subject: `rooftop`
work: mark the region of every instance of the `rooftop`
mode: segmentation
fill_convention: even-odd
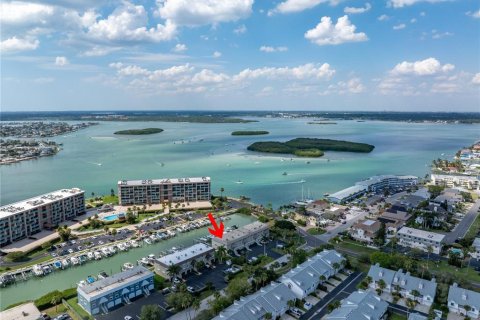
[[[137,266],[131,269],[121,272],[95,282],[78,287],[76,291],[81,291],[90,296],[95,296],[108,291],[117,287],[130,283],[135,282],[141,279],[149,276],[153,276],[153,273],[144,267],[142,266]]]
[[[329,198],[336,198],[341,200],[353,195],[354,195],[360,192],[366,192],[366,190],[367,190],[365,186],[358,185],[354,185],[354,186],[349,187],[339,191],[330,195]]]
[[[192,177],[188,178],[170,178],[157,179],[135,180],[122,180],[118,181],[118,186],[135,186],[148,185],[171,184],[177,184],[181,183],[184,184],[193,183],[210,182],[210,177]]]
[[[65,198],[71,197],[80,194],[84,193],[84,191],[80,189],[76,188],[70,189],[63,189],[55,191],[18,202],[0,207],[0,219],[21,212],[29,210],[49,204]]]
[[[404,227],[397,232],[400,234],[402,234],[416,237],[428,240],[439,242],[443,241],[445,235],[427,231],[423,230],[406,227]]]
[[[480,309],[480,293],[462,288],[457,285],[457,283],[450,286],[449,291],[448,298],[448,302],[454,301],[458,304],[463,306],[468,305],[478,310]]]
[[[258,222],[260,221],[256,221],[252,223],[244,226],[238,229],[230,231],[231,232],[225,232],[222,238],[214,238],[213,241],[220,242],[225,242],[234,241],[241,238],[248,236],[256,232],[263,230],[268,229],[268,225],[264,223]]]
[[[0,312],[0,319],[17,320],[37,320],[41,316],[40,312],[33,302],[28,302],[30,303],[25,303],[9,309]]]
[[[164,265],[169,266],[175,264],[179,264],[183,262],[198,256],[202,255],[211,251],[213,251],[213,248],[203,243],[199,243],[184,249],[162,257],[156,260]]]
[[[359,319],[380,320],[387,311],[388,303],[384,301],[371,292],[357,291],[350,294],[347,298],[343,300],[340,308],[336,309],[330,314],[326,316],[326,319],[340,319],[357,320]]]

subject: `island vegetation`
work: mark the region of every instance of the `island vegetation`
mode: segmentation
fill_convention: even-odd
[[[251,151],[272,153],[291,154],[302,157],[322,157],[325,151],[334,151],[349,152],[370,153],[374,148],[374,146],[369,144],[329,139],[303,138],[298,138],[285,142],[268,141],[264,142],[255,142],[246,148]]]
[[[267,131],[233,131],[231,134],[231,135],[236,136],[240,136],[257,135],[265,135],[270,133]]]
[[[319,122],[309,122],[306,124],[322,125],[328,125],[332,124],[334,125],[338,123],[334,122],[326,121],[323,121]]]
[[[165,130],[158,128],[145,128],[143,129],[135,129],[123,130],[114,132],[114,134],[121,135],[146,135],[158,133],[162,132]]]

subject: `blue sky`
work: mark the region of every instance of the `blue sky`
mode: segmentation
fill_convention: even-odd
[[[38,1],[2,1],[0,11],[1,33],[1,110],[6,111],[37,110],[159,110],[163,109],[196,110],[379,110],[412,111],[480,111],[480,5],[478,1],[404,0],[373,1],[335,0],[294,0],[272,1],[236,0],[167,0],[147,1],[85,0]]]

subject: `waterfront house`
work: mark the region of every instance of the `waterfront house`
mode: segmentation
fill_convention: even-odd
[[[77,286],[78,303],[83,309],[91,315],[103,313],[107,313],[112,309],[116,308],[122,305],[131,303],[131,300],[143,296],[149,296],[151,292],[154,288],[153,273],[147,269],[141,266],[137,266],[131,269],[121,272],[92,283]]]
[[[367,243],[368,244],[373,244],[374,240],[377,236],[382,226],[380,221],[374,220],[365,219],[357,222],[352,226],[349,232],[350,234],[355,240]]]

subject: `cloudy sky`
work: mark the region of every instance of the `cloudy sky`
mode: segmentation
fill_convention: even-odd
[[[213,109],[218,110],[386,110],[409,111],[480,111],[480,3],[476,0],[380,0],[376,1],[338,0],[123,0],[67,0],[9,1],[2,0],[0,4],[1,39],[1,107],[3,111],[38,110],[134,110],[162,109],[193,110]]]

